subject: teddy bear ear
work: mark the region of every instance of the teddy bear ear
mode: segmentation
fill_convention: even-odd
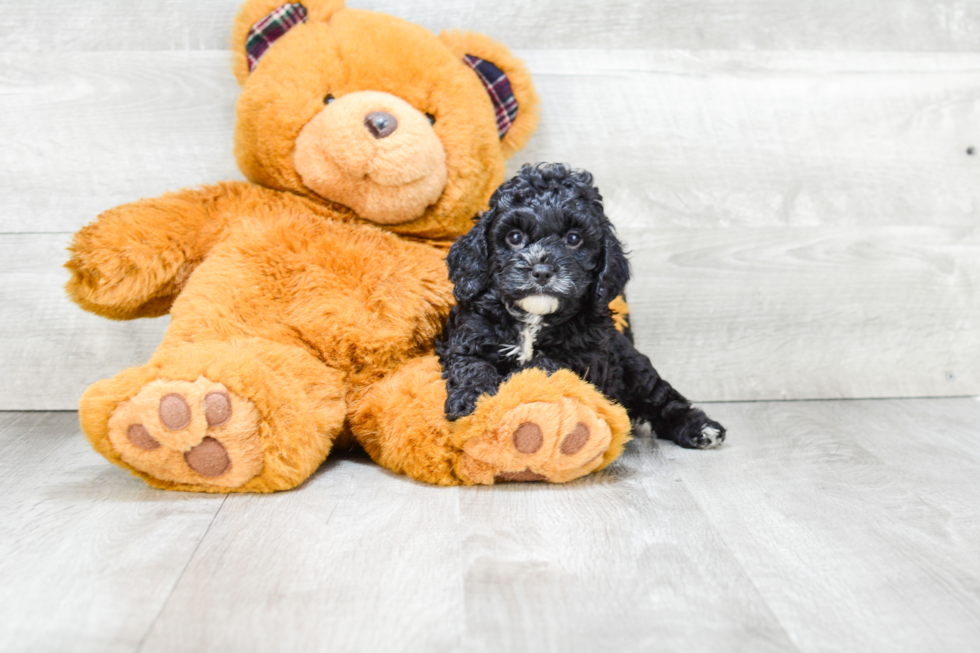
[[[283,0],[249,0],[239,9],[233,25],[231,41],[234,60],[233,65],[234,73],[240,84],[243,84],[263,54],[280,38],[297,25],[310,21],[319,22],[326,22],[338,11],[344,7],[344,0],[302,0],[302,2],[283,2]]]
[[[529,72],[523,62],[513,56],[505,46],[482,34],[467,31],[452,30],[441,33],[439,37],[452,52],[473,70],[486,89],[496,111],[498,132],[504,154],[507,159],[524,146],[537,127],[539,100]]]

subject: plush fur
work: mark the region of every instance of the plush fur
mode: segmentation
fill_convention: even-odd
[[[492,195],[490,209],[481,215],[473,229],[453,246],[448,257],[450,279],[454,282],[458,305],[451,310],[445,333],[437,348],[447,385],[446,413],[451,420],[470,414],[483,394],[493,395],[504,380],[523,370],[534,367],[550,373],[568,368],[626,407],[631,419],[649,422],[659,436],[690,448],[706,448],[723,442],[726,430],[692,405],[659,376],[647,357],[636,350],[626,334],[617,330],[609,304],[623,290],[629,277],[629,266],[622,247],[604,213],[601,198],[590,173],[571,170],[564,165],[525,166]]]
[[[502,45],[475,33],[449,32],[438,36],[393,16],[345,8],[341,0],[303,0],[308,17],[275,40],[250,71],[244,55],[250,30],[281,5],[281,0],[248,0],[232,28],[236,75],[243,86],[237,109],[235,155],[249,182],[224,182],[111,208],[77,234],[70,247],[68,294],[85,309],[116,320],[170,314],[172,322],[151,361],[90,386],[80,401],[80,423],[96,451],[159,488],[210,492],[266,492],[296,487],[313,473],[336,444],[360,443],[381,465],[427,482],[443,484],[489,483],[526,473],[561,482],[593,470],[594,460],[529,458],[514,470],[512,448],[501,430],[541,419],[550,438],[561,438],[586,423],[611,457],[629,434],[620,409],[575,379],[549,379],[534,392],[517,376],[479,409],[470,424],[448,422],[443,412],[445,392],[433,346],[454,301],[445,263],[446,252],[503,179],[505,159],[529,139],[537,121],[537,99],[529,73]],[[461,60],[466,53],[491,61],[508,75],[519,110],[514,123],[501,139],[491,98],[475,72]],[[227,425],[207,416],[207,394],[226,396],[232,415]],[[395,117],[400,128],[380,138],[365,122],[374,111]],[[187,404],[188,426],[163,418],[165,407]],[[512,410],[527,418],[515,425]]]

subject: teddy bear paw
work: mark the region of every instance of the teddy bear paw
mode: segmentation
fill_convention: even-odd
[[[229,488],[238,487],[261,472],[264,464],[263,446],[259,438],[260,415],[252,403],[234,394],[221,384],[201,376],[194,382],[161,379],[149,382],[134,396],[118,405],[109,420],[108,438],[123,460],[136,469],[161,480],[188,484]]]
[[[476,483],[485,484],[513,481],[545,481],[559,484],[586,475],[601,466],[612,441],[612,434],[608,425],[589,407],[573,399],[563,398],[554,402],[531,402],[522,404],[506,412],[497,428],[489,433],[469,439],[464,445],[459,464],[464,475]]]

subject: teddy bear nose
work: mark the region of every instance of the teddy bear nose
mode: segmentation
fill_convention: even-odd
[[[377,139],[382,139],[392,134],[398,128],[398,121],[392,114],[382,111],[376,111],[368,114],[365,118],[364,123],[369,132]]]
[[[554,275],[556,269],[550,264],[540,263],[533,266],[532,271],[532,275],[538,284],[542,285],[546,285]]]

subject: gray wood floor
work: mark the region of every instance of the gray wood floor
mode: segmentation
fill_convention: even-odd
[[[915,400],[729,403],[707,406],[731,430],[730,442],[718,450],[696,453],[640,436],[620,463],[600,474],[566,486],[510,485],[488,489],[428,487],[391,474],[355,455],[332,459],[307,484],[292,492],[266,496],[206,496],[157,491],[102,460],[85,442],[71,412],[0,412],[0,650],[5,651],[800,651],[968,651],[980,645],[980,401],[970,399]]]

